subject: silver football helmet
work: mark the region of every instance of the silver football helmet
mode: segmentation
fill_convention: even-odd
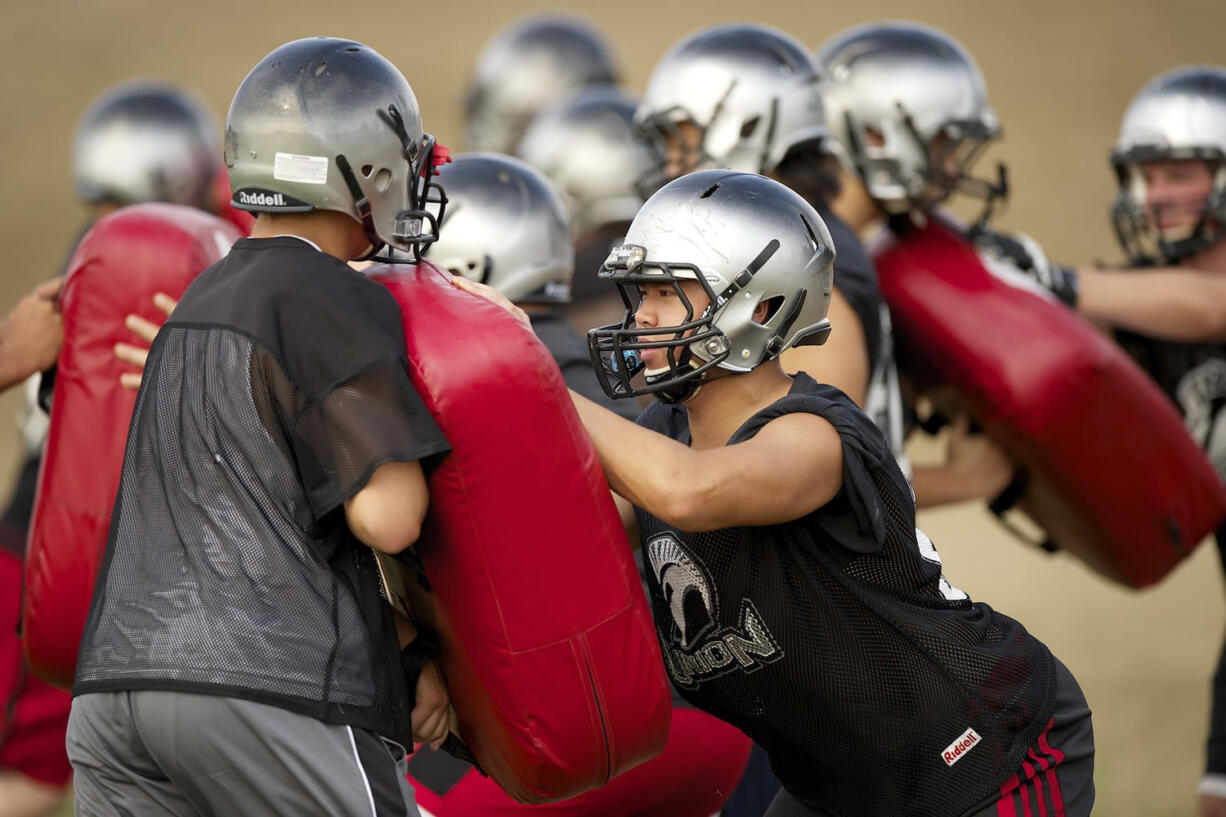
[[[575,234],[581,236],[605,224],[631,220],[643,202],[633,183],[653,166],[652,155],[633,132],[632,122],[636,103],[628,94],[612,86],[590,87],[537,117],[529,128],[521,144],[519,154],[523,159],[543,171],[562,194],[569,205]]]
[[[917,23],[896,21],[865,24],[842,32],[818,48],[817,60],[827,76],[822,88],[828,124],[842,151],[848,170],[861,178],[870,196],[889,213],[926,210],[956,190],[985,199],[990,209],[992,202],[1005,196],[1007,189],[1002,165],[996,183],[969,176],[969,169],[988,142],[1002,135],[997,116],[989,104],[983,76],[970,54],[949,35]]]
[[[427,200],[446,200],[431,180],[435,172],[436,150],[434,138],[423,133],[418,104],[410,86],[395,66],[368,46],[349,40],[321,37],[294,41],[278,47],[257,64],[239,86],[228,112],[224,154],[236,208],[256,212],[290,213],[324,209],[346,213],[362,224],[375,252],[385,244],[401,250],[417,250],[436,238],[436,215],[425,210]]]
[[[725,170],[707,170],[687,174],[665,185],[647,201],[631,224],[623,244],[614,248],[598,275],[618,285],[626,308],[623,322],[589,331],[589,348],[607,394],[615,398],[651,394],[670,402],[690,399],[713,369],[745,373],[793,346],[823,344],[830,331],[827,309],[831,295],[835,249],[826,225],[809,203],[783,184],[757,174]],[[686,319],[676,326],[651,326],[651,338],[640,338],[644,330],[636,327],[639,286],[669,282],[687,309]],[[698,314],[678,282],[688,279],[699,282],[710,303]],[[638,353],[647,349],[665,349],[668,365],[647,370]],[[755,310],[763,303],[767,304],[765,319],[754,321]],[[631,382],[642,372],[643,385]]]
[[[700,142],[681,170],[724,168],[766,174],[778,166],[790,149],[809,143],[821,143],[827,135],[819,84],[819,72],[803,45],[783,32],[761,25],[733,24],[704,29],[678,42],[655,66],[635,116],[636,125],[655,151],[657,162],[653,175],[643,178],[639,186],[646,194],[679,173],[669,169],[671,150],[684,141],[677,128],[686,122],[699,128]]]
[[[1127,109],[1110,160],[1119,180],[1119,191],[1112,205],[1112,218],[1121,246],[1135,263],[1173,263],[1212,244],[1226,233],[1226,68],[1200,65],[1176,68],[1155,78],[1138,93]],[[1160,230],[1148,213],[1145,181],[1139,167],[1148,161],[1194,159],[1206,161],[1213,174],[1212,190],[1204,204],[1198,222],[1189,228]]]
[[[448,192],[449,205],[446,217],[441,223],[438,240],[426,251],[429,260],[457,274],[493,287],[516,303],[556,303],[569,301],[574,262],[569,221],[565,206],[547,178],[539,171],[519,159],[497,154],[476,153],[459,155],[439,175]]]
[[[597,84],[617,84],[618,73],[612,53],[603,36],[592,24],[579,17],[553,14],[522,20],[503,30],[485,45],[474,67],[463,99],[463,115],[466,146],[469,150],[514,153],[526,129],[536,116],[585,86]]]
[[[167,202],[208,209],[211,185],[218,169],[218,132],[216,124],[202,103],[189,93],[164,84],[140,81],[114,87],[95,100],[82,116],[76,129],[74,152],[74,179],[77,196],[88,203],[111,202],[120,205],[148,202]]]

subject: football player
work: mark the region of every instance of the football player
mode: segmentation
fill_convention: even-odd
[[[0,621],[14,625],[0,627],[0,800],[16,815],[39,814],[53,807],[70,785],[71,768],[63,748],[70,696],[31,676],[24,663],[16,627],[26,540],[47,424],[46,415],[38,405],[40,373],[54,368],[62,340],[62,322],[57,303],[61,277],[41,284],[17,304],[0,326],[0,389],[26,382],[21,420],[23,460],[13,494],[0,517],[0,595],[4,600]],[[215,123],[200,102],[184,90],[143,80],[112,87],[90,104],[78,123],[74,141],[73,177],[77,198],[88,207],[86,228],[99,218],[123,205],[149,201],[163,201],[214,210],[211,192],[219,165]]]
[[[652,156],[633,131],[634,97],[613,86],[595,86],[585,89],[534,119],[519,146],[519,156],[545,173],[564,198],[571,212],[576,274],[572,280],[571,303],[563,308],[578,332],[616,320],[621,313],[621,300],[597,279],[596,272],[615,242],[619,241],[643,201],[634,183],[652,167]]]
[[[414,739],[441,741],[449,728],[448,693],[432,660],[412,679],[402,672],[402,662],[418,657],[414,627],[380,601],[373,549],[395,554],[415,542],[428,501],[425,473],[450,448],[408,379],[400,311],[389,292],[346,265],[387,245],[409,252],[434,239],[424,202],[431,197],[435,140],[423,133],[416,98],[394,65],[364,44],[328,37],[288,42],[260,61],[241,84],[228,111],[226,154],[235,205],[258,214],[254,233],[196,279],[154,341],[138,395],[112,525],[81,647],[67,738],[80,815],[173,811],[239,814],[416,814],[405,776],[405,744]]]
[[[1226,321],[1226,68],[1198,64],[1170,70],[1153,79],[1136,95],[1126,112],[1110,159],[1120,186],[1111,211],[1117,235],[1129,261],[1126,269],[1058,270],[1070,303],[1089,318],[1112,328],[1118,341],[1142,365],[1180,409],[1188,429],[1226,482]],[[1212,707],[1205,774],[1198,788],[1202,817],[1226,817],[1226,648],[1223,644],[1212,686]],[[1226,566],[1226,529],[1223,525],[1215,537]]]
[[[691,703],[738,726],[765,748],[784,786],[767,815],[1012,815],[1015,802],[1041,813],[1089,814],[1093,799],[1091,712],[1072,674],[1020,625],[948,584],[933,544],[916,527],[911,491],[880,429],[842,392],[800,373],[789,377],[778,360],[785,348],[822,343],[831,330],[827,315],[834,255],[830,233],[815,210],[787,187],[757,174],[702,170],[670,182],[648,200],[600,273],[620,290],[627,306],[623,322],[588,334],[611,397],[651,394],[659,398],[634,425],[578,395],[572,396],[615,492],[635,507],[656,623],[671,680]]]

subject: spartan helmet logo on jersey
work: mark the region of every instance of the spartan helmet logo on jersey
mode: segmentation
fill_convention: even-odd
[[[664,598],[669,607],[683,649],[693,649],[699,638],[714,627],[717,614],[717,601],[711,589],[711,582],[705,570],[682,547],[676,538],[668,534],[663,534],[650,541],[647,546],[647,556]]]

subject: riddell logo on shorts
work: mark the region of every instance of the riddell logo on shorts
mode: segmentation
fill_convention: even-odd
[[[238,195],[239,202],[246,205],[269,206],[286,206],[287,203],[283,195],[279,193],[252,193],[245,191],[241,191]]]
[[[981,738],[973,728],[969,728],[941,753],[946,765],[951,766],[963,757],[966,753],[980,742]]]

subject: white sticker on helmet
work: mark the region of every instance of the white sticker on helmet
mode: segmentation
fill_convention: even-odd
[[[311,184],[323,184],[327,183],[328,163],[327,157],[294,154],[275,152],[273,176],[275,180]]]

